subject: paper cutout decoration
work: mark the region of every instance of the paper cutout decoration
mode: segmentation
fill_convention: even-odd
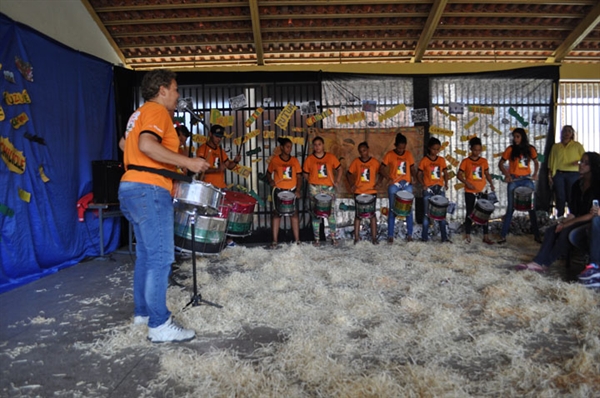
[[[456,177],[456,173],[453,171],[449,171],[448,174],[448,178],[449,180],[455,177]]]
[[[495,174],[491,174],[492,179],[501,180],[499,181],[504,181],[504,176],[502,175]]]
[[[304,132],[304,128],[300,127],[294,127],[292,130],[293,132],[300,133]]]
[[[250,156],[255,155],[262,151],[262,148],[260,147],[256,147],[255,149],[249,150],[245,152],[245,156]]]
[[[19,198],[25,202],[29,203],[31,198],[31,194],[28,192],[20,188],[18,188],[18,194]]]
[[[46,176],[44,171],[43,166],[39,166],[38,170],[41,178],[44,183],[46,183],[51,180]]]
[[[218,124],[217,121],[222,116],[221,112],[217,109],[211,109],[210,114],[210,123],[211,125]]]
[[[412,122],[415,123],[424,123],[428,121],[428,111],[425,107],[420,109],[415,109],[411,110],[411,114]]]
[[[388,110],[382,114],[378,116],[378,118],[379,122],[383,122],[383,121],[392,117],[401,112],[406,110],[406,108],[405,104],[400,104]]]
[[[547,113],[543,113],[533,112],[531,122],[533,123],[531,124],[548,125],[549,123],[549,116]]]
[[[233,137],[234,133],[232,132],[228,133],[225,133],[223,134],[225,138],[230,139]]]
[[[312,115],[317,113],[317,108],[316,101],[312,100],[310,101],[304,102],[300,104],[300,107],[301,115]]]
[[[259,106],[247,120],[246,119],[245,125],[246,127],[250,127],[258,118],[263,112],[265,110]]]
[[[222,116],[218,118],[217,119],[217,123],[215,124],[218,124],[224,127],[230,127],[234,125],[234,116],[232,115],[228,115],[230,116]]]
[[[232,173],[233,172],[245,178],[247,178],[250,176],[252,168],[238,164],[232,169]]]
[[[2,214],[9,217],[13,217],[14,215],[14,210],[3,204],[0,204],[0,214]]]
[[[524,119],[513,107],[509,108],[509,109],[508,113],[516,119],[523,127],[527,127],[529,123],[525,120]]]
[[[245,143],[254,138],[260,134],[260,130],[257,129],[250,132],[246,134],[242,137],[238,137],[234,139],[234,144],[238,146],[243,145],[241,144]]]
[[[313,124],[326,118],[330,116],[334,113],[331,109],[327,109],[327,110],[318,115],[314,115],[306,119],[306,123],[309,127],[313,125]]]
[[[465,128],[463,129],[468,129],[474,125],[479,119],[479,117],[475,117],[472,119],[463,126]]]
[[[546,135],[544,134],[540,134],[542,135],[538,135],[534,137],[534,141],[536,141],[541,140],[546,138]]]
[[[197,143],[202,144],[206,143],[208,140],[208,138],[209,137],[198,134],[196,134],[192,136],[192,141]]]
[[[21,92],[12,93],[6,92],[8,91],[3,92],[3,96],[4,100],[7,105],[14,105],[29,104],[31,103],[31,99],[28,94],[26,88]]]
[[[251,191],[247,193],[255,199],[256,199],[259,205],[264,207],[265,205],[264,201],[262,199],[254,190],[249,190]]]
[[[268,104],[272,102],[272,101],[271,97],[267,97],[263,99],[263,104]]]
[[[361,111],[356,113],[347,115],[341,115],[336,118],[337,122],[341,124],[348,123],[353,124],[362,121],[366,119],[365,111]]]
[[[267,119],[268,120],[263,120],[263,127],[270,127],[271,123],[271,121]]]
[[[477,134],[473,134],[471,135],[463,135],[460,137],[460,141],[462,142],[466,142],[473,138],[477,137]]]
[[[33,82],[33,68],[31,64],[23,60],[19,57],[15,55],[15,63],[19,71],[25,79],[31,82]]]
[[[24,112],[10,120],[11,125],[14,129],[18,129],[19,128],[29,121],[28,117]]]
[[[15,81],[14,74],[12,71],[8,71],[8,70],[3,72],[5,80],[6,80],[11,83],[15,84],[16,83]]]
[[[511,122],[506,118],[502,118],[501,121],[502,124],[508,124]]]
[[[372,113],[376,112],[377,105],[377,101],[373,100],[366,100],[362,101],[362,111],[366,112],[370,112]]]
[[[459,163],[460,162],[449,154],[448,153],[445,157],[446,160],[455,167],[458,167]]]
[[[503,154],[503,152],[498,152],[500,153],[495,153],[493,154],[493,158],[498,158],[502,156]],[[539,158],[539,153],[538,156]]]
[[[5,118],[5,114],[3,109],[1,105],[0,108],[0,121],[3,121]]]
[[[542,163],[545,161],[545,155],[543,154],[538,154],[538,160],[541,164]]]
[[[441,151],[443,151],[449,146],[450,142],[448,141],[446,141],[441,144],[440,152]]]
[[[251,162],[253,163],[257,163],[261,161],[263,159],[261,158],[254,158],[256,159],[252,159]]]
[[[24,138],[25,138],[33,142],[38,143],[42,145],[46,145],[45,139],[36,135],[32,135],[27,132],[24,133]]]
[[[443,114],[445,116],[449,118],[449,120],[456,122],[458,120],[456,117],[456,116],[450,114],[444,110],[440,107],[438,106],[433,107],[439,112]]]
[[[288,103],[277,117],[275,123],[278,126],[283,130],[287,129],[287,126],[290,120],[297,108],[294,104],[290,103]]]
[[[433,125],[431,127],[430,125],[429,132],[432,134],[442,135],[450,137],[454,135],[454,131],[446,129]]]
[[[9,170],[18,174],[23,174],[25,170],[26,166],[26,160],[24,156],[22,151],[18,151],[13,145],[8,138],[0,137],[0,154],[3,160],[7,166]]]
[[[489,124],[488,127],[489,128],[495,132],[500,135],[502,135],[502,131],[495,127],[493,124]]]
[[[449,105],[449,113],[454,114],[460,114],[462,115],[464,111],[464,104],[455,102],[450,102]]]
[[[233,97],[229,99],[229,104],[231,108],[231,109],[236,110],[244,108],[248,106],[247,101],[245,94],[240,94],[240,95]]]
[[[469,112],[484,114],[490,115],[494,115],[496,110],[492,107],[487,107],[475,105],[471,105],[467,107]]]
[[[459,149],[455,149],[454,152],[458,154],[458,155],[465,156],[467,155],[467,151]]]
[[[282,136],[281,138],[286,138],[290,140],[294,144],[300,145],[304,145],[305,144],[305,140],[304,137],[283,136]]]
[[[263,138],[268,139],[276,138],[275,137],[275,131],[266,130],[264,131],[263,132]]]
[[[457,190],[457,191],[464,188],[465,186],[465,184],[461,182],[462,183],[456,183],[454,186],[455,190]]]

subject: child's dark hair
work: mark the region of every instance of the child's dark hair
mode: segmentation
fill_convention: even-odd
[[[478,137],[474,137],[469,140],[469,148],[472,148],[477,145],[481,146],[482,144],[481,139]]]
[[[283,146],[287,144],[288,143],[292,144],[292,142],[289,138],[283,137],[278,137],[277,140],[280,146]]]
[[[363,142],[362,142],[358,145],[358,149],[359,149],[363,146],[367,148],[368,150],[369,148],[369,146],[367,142],[365,141]]]
[[[512,132],[513,138],[512,145],[511,160],[518,159],[522,157],[529,159],[532,147],[529,143],[526,131],[522,128],[515,128]],[[514,139],[514,134],[519,134],[521,137],[521,141],[520,145],[517,145]]]
[[[440,140],[434,137],[430,137],[428,141],[427,146],[428,149],[434,146],[435,145],[440,145],[441,147],[441,143]]]
[[[324,139],[322,137],[318,136],[314,137],[316,138],[313,138],[312,142],[313,144],[317,141],[322,141],[320,142],[324,143]]]
[[[401,133],[397,133],[395,139],[395,146],[399,145],[400,144],[406,144],[407,142],[407,138]]]
[[[176,127],[175,128],[178,134],[183,136],[187,138],[191,136],[191,134],[187,127],[185,125],[181,125],[181,124]]]

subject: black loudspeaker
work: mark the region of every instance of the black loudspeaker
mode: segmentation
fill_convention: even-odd
[[[118,191],[120,180],[124,172],[124,168],[122,162],[111,160],[100,160],[98,161],[92,161],[93,194],[95,203],[118,203]]]

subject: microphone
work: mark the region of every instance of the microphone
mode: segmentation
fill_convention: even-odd
[[[177,106],[177,111],[183,112],[183,111],[187,112],[191,115],[192,119],[192,123],[203,122],[203,118],[195,114],[195,113],[191,107],[191,100],[190,98],[189,104],[187,99],[180,98],[178,101]]]

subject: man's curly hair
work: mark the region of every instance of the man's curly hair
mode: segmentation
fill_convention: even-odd
[[[141,85],[141,90],[142,96],[146,102],[156,97],[158,94],[161,86],[169,87],[171,83],[176,77],[176,73],[166,69],[158,69],[147,72],[144,76]]]

